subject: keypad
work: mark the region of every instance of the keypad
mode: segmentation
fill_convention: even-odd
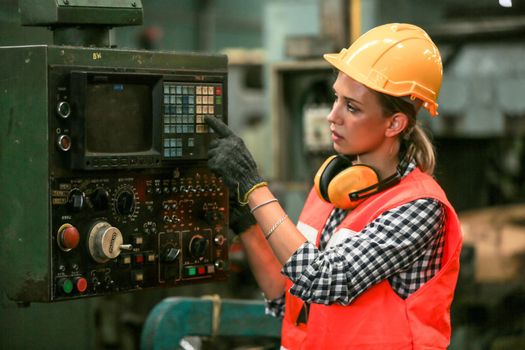
[[[164,82],[163,127],[163,154],[164,158],[179,158],[192,153],[192,149],[195,145],[195,135],[212,133],[204,120],[205,115],[211,116],[222,117],[222,84],[194,84],[175,82]]]

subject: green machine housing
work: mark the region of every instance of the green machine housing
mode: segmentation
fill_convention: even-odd
[[[1,223],[0,265],[2,289],[10,299],[21,302],[49,302],[132,291],[162,286],[175,286],[226,279],[228,264],[228,192],[222,181],[206,168],[208,143],[215,137],[203,120],[206,114],[227,121],[227,61],[226,56],[168,52],[156,52],[59,45],[0,47],[0,105],[1,129],[0,145]]]

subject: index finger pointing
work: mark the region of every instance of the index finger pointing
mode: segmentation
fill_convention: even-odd
[[[219,118],[211,116],[205,116],[204,119],[207,124],[217,133],[219,137],[223,138],[228,136],[233,135],[233,133]]]

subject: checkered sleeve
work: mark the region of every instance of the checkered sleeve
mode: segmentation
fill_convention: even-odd
[[[419,199],[388,211],[369,224],[359,233],[349,237],[341,243],[323,251],[310,243],[304,243],[290,258],[283,267],[282,273],[294,283],[289,292],[307,302],[326,304],[337,303],[343,305],[347,305],[368,288],[386,279],[402,276],[409,270],[408,281],[398,279],[397,282],[403,285],[417,282],[416,290],[439,270],[441,257],[438,253],[442,243],[444,217],[442,204],[433,199]],[[429,274],[428,265],[435,267]],[[397,293],[404,298],[408,293]]]
[[[274,299],[268,299],[263,296],[265,300],[265,314],[281,318],[284,316],[285,298],[284,293],[281,297]]]

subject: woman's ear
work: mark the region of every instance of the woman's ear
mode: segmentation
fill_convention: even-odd
[[[409,121],[407,115],[401,112],[397,112],[390,117],[388,128],[385,131],[385,136],[390,137],[395,137],[401,134],[408,126]]]

